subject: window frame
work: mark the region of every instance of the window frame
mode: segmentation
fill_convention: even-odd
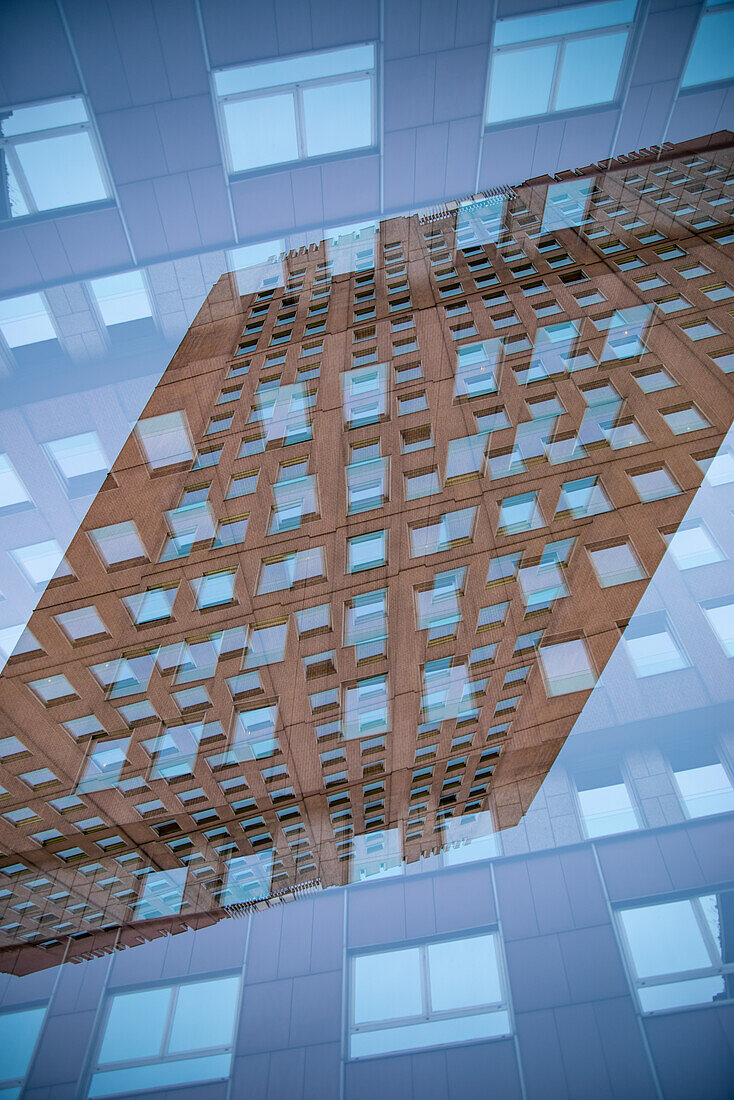
[[[562,32],[500,45],[495,44],[495,30],[493,35],[488,69],[483,117],[484,132],[548,118],[560,118],[598,109],[603,106],[608,109],[619,105],[631,77],[631,62],[635,54],[637,37],[636,28],[644,8],[644,0],[638,0],[634,16],[631,22],[608,25],[587,30]],[[553,73],[548,94],[548,106],[544,112],[492,121],[488,118],[495,58],[500,55],[556,44],[557,49]],[[611,99],[562,109],[555,108],[565,58],[566,44],[611,35],[627,31],[627,39],[620,64],[614,95]],[[557,9],[550,9],[546,12],[533,12],[514,15],[499,19],[497,23],[509,22],[543,14],[554,15],[561,11],[573,10],[574,4]],[[598,2],[583,6],[601,6],[602,0]]]
[[[503,939],[496,924],[461,932],[438,935],[426,939],[402,941],[398,943],[378,944],[366,949],[351,951],[347,959],[347,974],[348,992],[345,1016],[346,1032],[346,1057],[350,1062],[403,1056],[407,1053],[424,1051],[469,1044],[508,1040],[514,1034],[514,1019]],[[433,1010],[431,1006],[429,948],[440,944],[481,938],[492,935],[494,942],[502,1000],[458,1009]],[[418,948],[419,953],[421,1013],[413,1016],[388,1019],[361,1024],[355,1022],[356,963],[359,958]],[[504,1012],[508,1015],[508,1030],[493,1036],[419,1045],[410,1045],[385,1052],[355,1055],[351,1053],[351,1040],[354,1035],[390,1030],[397,1032],[402,1028],[435,1021],[460,1019],[490,1012]]]
[[[246,178],[254,174],[266,173],[306,163],[315,163],[370,153],[379,148],[379,124],[378,77],[380,66],[379,42],[366,40],[323,50],[315,50],[253,61],[247,63],[218,67],[211,72],[211,88],[224,162],[228,178],[233,179]],[[280,95],[293,95],[297,157],[290,159],[237,170],[233,164],[225,106],[229,103],[276,97]],[[303,99],[303,92],[318,87],[336,86],[366,80],[370,80],[370,121],[371,141],[369,145],[352,147],[325,154],[309,155]],[[295,60],[303,57],[334,53],[370,45],[373,49],[374,67],[335,75],[311,78],[270,85],[248,91],[220,94],[217,90],[215,78],[217,74],[238,69],[253,68],[270,63]]]
[[[28,210],[26,214],[13,215],[10,208],[8,218],[0,218],[0,224],[13,224],[26,219],[37,219],[50,216],[54,218],[67,211],[76,213],[84,209],[115,205],[115,197],[110,174],[104,156],[103,147],[87,97],[79,92],[68,95],[58,96],[26,103],[9,108],[10,112],[72,100],[81,100],[88,120],[60,126],[50,127],[16,135],[0,135],[0,147],[4,152],[6,160],[15,177],[17,184]],[[104,198],[97,199],[39,210],[22,166],[15,152],[15,146],[83,132],[87,133],[102,185],[106,193]]]
[[[202,1057],[209,1057],[219,1054],[230,1054],[230,1068],[226,1077],[218,1077],[169,1085],[150,1084],[133,1090],[142,1092],[184,1088],[195,1086],[201,1087],[216,1081],[230,1080],[235,1053],[243,990],[243,970],[241,966],[224,974],[188,976],[172,981],[170,979],[107,991],[94,1038],[93,1052],[90,1058],[83,1095],[90,1096],[95,1075],[118,1070],[159,1066],[174,1062],[189,1061],[195,1062]],[[118,996],[162,989],[169,989],[169,1002],[166,1012],[161,1041],[161,1050],[169,1046],[181,988],[233,978],[238,980],[238,990],[232,1022],[232,1035],[230,1043],[191,1052],[168,1053],[108,1063],[100,1063],[99,1059],[109,1023],[113,1003]],[[125,1096],[129,1090],[118,1089],[112,1092],[99,1092],[94,1094],[100,1097]]]

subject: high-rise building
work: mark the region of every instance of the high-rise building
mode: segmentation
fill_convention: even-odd
[[[521,820],[621,636],[734,417],[734,265],[724,246],[734,239],[729,211],[734,168],[730,134],[476,196],[427,213],[383,221],[375,233],[290,253],[250,292],[235,272],[215,283],[35,610],[0,680],[1,752],[7,787],[0,801],[0,875],[14,887],[0,924],[0,949],[35,944],[37,960],[74,935],[81,951],[115,938],[121,926],[187,920],[383,872],[443,846],[449,821],[478,814],[497,831]],[[660,617],[635,638],[635,659],[643,668],[677,668],[684,657],[673,629]],[[688,552],[706,554],[705,534],[695,531]]]

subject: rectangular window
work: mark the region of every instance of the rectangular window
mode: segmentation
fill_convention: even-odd
[[[475,936],[438,940],[417,945],[353,956],[351,965],[350,1030],[350,1057],[357,1058],[388,1054],[400,1051],[489,1039],[510,1034],[510,1020],[505,983],[497,936],[494,932]]]
[[[372,43],[221,70],[214,73],[214,83],[227,144],[230,172],[240,172],[369,147],[375,143],[375,50]]]
[[[219,572],[206,574],[198,578],[192,578],[190,583],[194,592],[197,609],[202,610],[233,602],[236,570],[224,570]]]
[[[708,601],[701,605],[708,621],[727,657],[734,657],[734,597],[729,596]]]
[[[107,184],[100,154],[84,101],[81,97],[71,97],[16,109],[5,113],[0,126],[0,150],[4,156],[10,217],[20,217],[46,211],[108,200],[112,196]]]
[[[646,1013],[730,1000],[734,991],[734,961],[731,950],[731,925],[734,902],[734,890],[724,890],[720,892],[620,909],[617,913],[621,935],[629,958],[641,1009]]]
[[[387,531],[381,530],[354,537],[347,539],[347,572],[353,573],[387,564]]]
[[[707,0],[703,14],[697,29],[682,81],[682,87],[687,88],[734,79],[734,51],[730,48],[734,37],[734,9],[729,5],[719,10],[722,0]]]
[[[725,556],[702,520],[684,520],[674,532],[662,534],[668,546],[668,553],[681,571],[723,561]]]
[[[636,676],[642,678],[688,667],[689,662],[684,650],[664,611],[634,616],[623,634],[625,646]]]
[[[592,838],[630,831],[638,828],[638,818],[622,773],[618,765],[611,764],[577,771],[573,777],[576,789],[578,802],[586,834]]]
[[[325,574],[324,548],[317,546],[263,562],[257,591],[258,595],[290,589],[296,585],[323,578]]]
[[[734,809],[734,790],[728,774],[713,747],[709,745],[686,744],[669,750],[668,758],[679,794],[688,816],[694,818],[728,812]]]
[[[582,637],[563,642],[541,646],[539,652],[540,662],[546,688],[546,692],[549,697],[567,694],[592,688],[596,681],[596,675],[586,643]]]
[[[91,1098],[163,1088],[175,1090],[180,1086],[228,1078],[231,1067],[234,1031],[240,988],[239,976],[231,976],[171,985],[157,986],[114,994],[109,1000],[89,1092]]]
[[[24,1082],[46,1014],[46,1005],[37,1006],[18,1008],[0,1013],[0,1044],[2,1048],[2,1059],[0,1063],[0,1096],[9,1100],[14,1100],[21,1095]]]
[[[472,507],[440,515],[437,522],[410,529],[411,557],[415,557],[442,552],[471,539],[477,511],[476,507]]]
[[[598,578],[600,586],[604,588],[626,583],[645,578],[646,574],[637,558],[631,543],[624,541],[612,545],[595,549],[588,548],[588,553]]]

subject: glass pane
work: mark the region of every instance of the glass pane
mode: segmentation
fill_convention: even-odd
[[[243,171],[267,165],[282,163],[298,158],[294,97],[291,93],[227,103],[223,106],[233,171]]]
[[[136,1093],[141,1090],[168,1087],[229,1077],[232,1054],[220,1054],[204,1058],[190,1058],[98,1073],[93,1076],[90,1086],[89,1097],[94,1098],[126,1093]]]
[[[549,98],[556,62],[557,46],[552,44],[543,46],[496,54],[492,60],[492,72],[487,119],[489,123],[546,113],[549,108]]]
[[[176,1053],[225,1046],[231,1043],[239,992],[239,980],[235,976],[225,979],[200,982],[182,986],[179,990],[168,1048],[169,1052]]]
[[[428,945],[428,952],[431,1007],[433,1011],[442,1011],[494,1003],[501,1000],[502,996],[495,939],[494,935],[488,935]]]
[[[8,1080],[25,1076],[46,1011],[45,1006],[23,1011],[7,1013],[0,1016],[0,1078]]]
[[[81,132],[19,144],[15,149],[38,209],[42,211],[102,200],[108,197],[89,134]]]
[[[559,11],[499,20],[496,27],[494,42],[498,45],[617,25],[629,22],[634,18],[636,7],[636,0],[611,0],[613,2],[580,5],[564,9]]]
[[[508,1034],[510,1030],[508,1014],[505,1010],[477,1015],[429,1021],[417,1024],[352,1034],[350,1048],[352,1058],[446,1044],[453,1044]]]
[[[420,1015],[422,1008],[420,957],[418,947],[393,951],[357,956],[354,966],[354,1020],[356,1024]]]
[[[699,26],[683,79],[682,86],[686,87],[732,79],[734,75],[734,51],[731,46],[734,41],[734,9],[705,15]]]
[[[371,69],[374,64],[374,47],[370,44],[340,50],[309,54],[277,61],[220,71],[214,74],[216,92],[222,96],[253,90]]]
[[[371,83],[369,79],[306,89],[303,93],[303,102],[306,137],[306,152],[308,156],[316,156],[372,145],[372,116]]]
[[[624,910],[620,914],[628,940],[636,972],[639,978],[678,973],[710,966],[712,962],[690,900],[683,900],[656,905]]]
[[[115,996],[112,1001],[99,1057],[100,1064],[153,1056],[160,1052],[171,994],[170,986]]]
[[[555,109],[560,110],[607,102],[614,99],[628,36],[627,31],[617,34],[581,39],[566,44],[556,98]]]

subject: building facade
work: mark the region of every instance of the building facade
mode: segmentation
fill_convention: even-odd
[[[0,810],[0,874],[8,884],[0,928],[0,965],[10,972],[50,968],[63,959],[302,894],[420,866],[455,838],[515,831],[538,802],[548,771],[625,633],[640,670],[678,670],[676,640],[656,611],[636,636],[635,611],[681,523],[734,418],[732,149],[728,135],[475,198],[446,208],[384,222],[372,241],[351,238],[283,256],[281,278],[242,296],[236,272],[217,281],[98,494],[0,678],[4,788]],[[586,772],[572,787],[582,826],[594,792],[612,787]],[[694,538],[694,555],[717,549]]]

